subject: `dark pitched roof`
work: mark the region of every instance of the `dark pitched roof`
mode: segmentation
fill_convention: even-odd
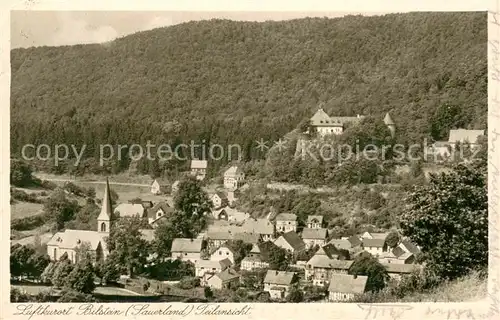
[[[277,215],[275,219],[277,221],[295,221],[297,220],[297,216],[295,214],[287,213],[281,213]]]
[[[347,239],[351,244],[352,247],[354,247],[358,246],[362,244],[361,240],[357,237],[356,236],[352,236]]]
[[[392,253],[395,257],[399,257],[405,253],[405,252],[402,248],[398,247],[396,247],[392,249]]]
[[[358,276],[339,274],[333,274],[330,280],[329,292],[352,293],[356,294],[360,294],[364,292],[368,278],[367,276]]]
[[[301,250],[305,247],[305,243],[304,242],[296,232],[292,231],[285,233],[282,236],[286,241],[288,243],[294,248],[294,250],[300,251]]]
[[[281,285],[289,285],[293,283],[295,273],[293,272],[282,271],[272,270],[268,270],[265,277],[264,282],[267,283]]]
[[[340,250],[334,245],[330,243],[328,244],[327,244],[318,250],[318,254],[319,253],[323,252],[326,255],[331,258],[336,258],[334,257],[341,258],[346,258]]]
[[[147,210],[147,214],[149,218],[154,218],[158,210],[161,209],[163,210],[165,214],[174,212],[174,209],[168,205],[168,203],[164,201],[160,201],[151,208]]]
[[[327,229],[323,228],[318,229],[314,228],[304,228],[302,232],[302,238],[305,239],[326,239],[327,235]]]
[[[385,243],[385,240],[383,239],[369,239],[365,238],[362,240],[363,246],[364,247],[383,247]]]
[[[420,253],[420,249],[408,239],[403,239],[401,243],[412,253],[415,255],[419,254]]]

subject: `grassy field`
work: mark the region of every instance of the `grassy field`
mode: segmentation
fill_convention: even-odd
[[[487,279],[481,279],[477,273],[472,273],[472,274],[457,280],[446,283],[440,285],[429,293],[424,293],[412,294],[404,298],[402,302],[470,302],[479,301],[485,298],[487,294]]]
[[[11,211],[11,220],[19,218],[22,218],[39,214],[41,214],[43,209],[43,204],[24,202],[17,202],[14,204],[10,205]]]
[[[105,295],[120,296],[140,296],[140,294],[122,288],[116,287],[96,287],[94,291],[95,294]],[[28,294],[35,295],[41,292],[50,292],[51,290],[54,292],[58,292],[60,290],[54,289],[50,286],[40,285],[19,285],[11,285],[11,288],[15,288],[28,293]]]

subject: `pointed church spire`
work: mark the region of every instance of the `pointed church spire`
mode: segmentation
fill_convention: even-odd
[[[111,218],[112,212],[112,208],[111,199],[109,191],[109,180],[110,179],[106,178],[106,183],[103,197],[102,202],[101,211],[97,219],[100,220],[108,220],[108,222]]]

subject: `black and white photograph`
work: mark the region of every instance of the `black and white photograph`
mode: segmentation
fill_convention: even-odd
[[[191,303],[199,303],[198,312],[207,315],[210,306],[241,302],[240,315],[246,315],[253,303],[320,303],[324,304],[470,302],[486,299],[488,289],[488,12],[332,12],[85,11],[15,10],[10,12],[10,301],[26,308],[32,303],[83,303],[84,315],[99,314],[107,303],[134,303],[132,316],[147,315],[156,303],[175,303],[176,311]]]

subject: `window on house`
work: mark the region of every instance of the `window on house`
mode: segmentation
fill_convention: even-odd
[[[101,232],[106,232],[106,224],[103,222],[101,225]]]
[[[222,253],[223,252],[219,251],[219,255],[222,255]]]
[[[187,253],[184,253],[185,256],[187,256]]]
[[[57,248],[54,248],[53,252],[54,256],[54,260],[58,259],[57,258]]]

